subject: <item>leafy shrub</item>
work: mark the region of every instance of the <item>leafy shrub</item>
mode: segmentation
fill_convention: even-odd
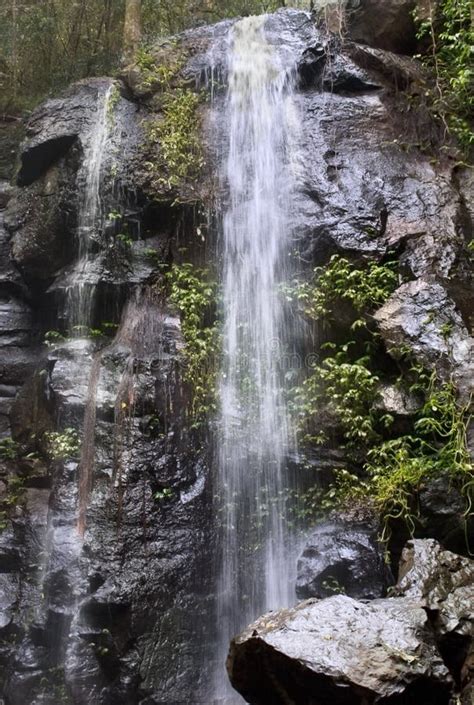
[[[184,360],[186,364],[184,377],[193,390],[191,414],[197,423],[216,408],[217,358],[220,348],[220,337],[218,325],[214,319],[214,311],[217,295],[217,284],[212,281],[208,270],[196,267],[189,263],[174,265],[165,275],[167,291],[170,303],[178,310],[181,316],[182,331],[185,342]]]
[[[432,109],[440,117],[448,131],[457,137],[462,147],[468,152],[474,144],[473,118],[474,110],[474,73],[472,59],[472,49],[474,42],[474,29],[472,19],[472,4],[470,0],[441,0],[436,15],[433,4],[428,17],[422,20],[414,16],[418,23],[418,39],[428,39],[429,49],[419,58],[435,72],[435,85],[431,93]]]
[[[334,254],[326,267],[315,267],[312,280],[308,282],[297,282],[284,290],[288,298],[302,303],[305,315],[314,320],[334,315],[338,304],[342,301],[349,302],[358,314],[375,308],[382,305],[396,288],[398,283],[398,276],[396,272],[396,261],[382,264],[372,261],[357,266],[345,258]]]
[[[80,446],[80,441],[79,436],[76,430],[72,428],[67,428],[62,432],[49,432],[45,434],[45,438],[47,446],[47,452],[50,458],[54,460],[62,460],[75,457],[77,456]]]

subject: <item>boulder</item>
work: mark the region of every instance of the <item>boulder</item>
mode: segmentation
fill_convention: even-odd
[[[390,581],[390,574],[385,564],[382,548],[377,539],[377,527],[364,523],[346,522],[325,523],[317,527],[308,540],[298,561],[297,570],[296,595],[300,600],[312,597],[323,598],[340,592],[358,599],[372,599],[384,596]]]
[[[421,278],[406,283],[399,287],[388,300],[374,315],[387,346],[396,357],[397,350],[403,350],[408,346],[418,360],[430,368],[434,368],[442,378],[447,379],[452,375],[464,396],[468,398],[472,383],[474,370],[473,361],[474,340],[470,335],[460,314],[445,288],[438,282]]]
[[[446,550],[434,539],[414,539],[408,542],[402,553],[399,569],[399,575],[396,593],[417,601],[429,611],[437,633],[443,635],[455,633],[459,635],[470,637],[474,636],[473,608],[474,604],[474,561]]]
[[[448,705],[452,680],[436,647],[426,613],[416,600],[405,598],[390,598],[364,603],[342,595],[322,600],[309,600],[292,609],[267,614],[249,627],[232,641],[227,666],[232,684],[251,705],[363,705],[367,703],[415,705]]]

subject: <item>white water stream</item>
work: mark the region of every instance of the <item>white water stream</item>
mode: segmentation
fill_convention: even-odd
[[[289,245],[289,205],[293,188],[291,161],[292,135],[295,125],[292,72],[281,66],[275,48],[266,41],[264,31],[265,16],[244,18],[235,25],[228,58],[229,84],[225,124],[229,126],[229,145],[224,177],[228,188],[229,200],[223,223],[224,361],[220,391],[221,407],[217,490],[222,531],[217,626],[219,633],[218,664],[214,694],[217,702],[243,702],[229,687],[224,665],[230,638],[264,611],[289,605],[294,601],[294,556],[289,549],[290,538],[285,519],[285,492],[287,487],[285,461],[291,437],[279,366],[285,335],[283,311],[278,285],[285,280]]]
[[[88,271],[94,238],[99,234],[103,224],[101,193],[102,169],[110,128],[109,112],[114,87],[112,83],[99,98],[97,117],[92,127],[84,157],[84,187],[82,200],[79,211],[79,217],[77,229],[78,241],[78,258],[73,275],[72,281],[67,291],[67,320],[71,328],[77,327],[80,335],[84,335],[84,330],[90,325],[93,312],[95,283],[89,280]]]

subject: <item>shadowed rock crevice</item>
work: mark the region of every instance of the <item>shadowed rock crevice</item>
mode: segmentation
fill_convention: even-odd
[[[50,139],[30,149],[23,152],[21,156],[21,164],[17,178],[17,182],[19,186],[26,186],[30,185],[46,172],[48,168],[65,155],[76,139],[78,135],[64,135],[54,139]]]

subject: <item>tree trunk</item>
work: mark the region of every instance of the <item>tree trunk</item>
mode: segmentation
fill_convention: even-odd
[[[141,40],[141,0],[126,0],[126,4],[123,37],[123,58],[124,62],[128,62],[132,60]]]

